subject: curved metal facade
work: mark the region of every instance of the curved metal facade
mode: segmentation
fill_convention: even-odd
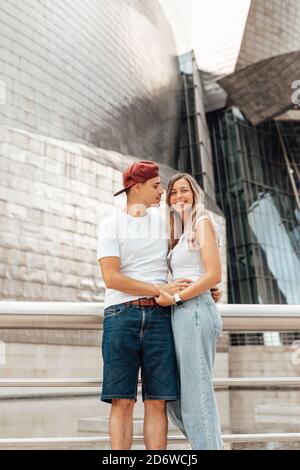
[[[292,99],[292,84],[300,75],[300,51],[277,55],[271,58],[260,61],[250,65],[234,73],[223,78],[219,82],[227,91],[233,103],[243,110],[247,117],[254,126],[266,120],[275,117],[284,112],[294,107]]]
[[[292,99],[293,90],[292,85],[299,77],[300,22],[300,4],[298,0],[288,0],[284,1],[274,0],[252,0],[240,50],[239,55],[234,73],[230,74],[219,80],[219,84],[225,89],[229,96],[231,102],[238,106],[245,114],[252,124],[256,125],[264,121],[281,115],[288,110],[293,110],[294,106]],[[289,117],[286,112],[285,117]]]
[[[251,64],[279,55],[288,53],[299,50],[300,32],[300,7],[299,0],[251,0],[250,8],[245,28],[235,71],[237,71]]]
[[[86,3],[79,0],[54,1],[42,0],[35,2],[28,0],[2,0],[0,6],[0,79],[5,92],[5,103],[0,106],[0,124],[15,127],[66,140],[87,143],[139,157],[149,158],[172,165],[177,127],[179,98],[179,76],[175,45],[170,27],[157,0],[90,0]]]

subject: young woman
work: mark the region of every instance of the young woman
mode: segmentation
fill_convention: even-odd
[[[180,380],[181,400],[173,402],[168,404],[168,414],[177,427],[184,433],[191,443],[193,449],[223,449],[223,444],[221,439],[220,424],[212,380],[212,374],[215,356],[216,344],[216,339],[222,332],[222,320],[210,293],[210,289],[221,281],[221,264],[218,246],[219,238],[215,225],[204,209],[204,194],[194,178],[188,174],[182,173],[174,176],[169,183],[166,196],[169,222],[169,265],[173,280],[180,278],[188,278],[192,281],[190,285],[182,290],[180,294],[173,296],[161,290],[160,296],[156,298],[157,303],[162,306],[173,305],[172,316],[172,325]]]

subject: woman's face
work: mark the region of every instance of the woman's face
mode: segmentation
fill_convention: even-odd
[[[188,181],[184,177],[179,179],[174,182],[170,192],[170,206],[179,213],[185,210],[183,209],[191,208],[193,204],[194,200],[193,192],[190,185]]]

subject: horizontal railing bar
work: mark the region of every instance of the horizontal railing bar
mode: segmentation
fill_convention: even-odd
[[[6,314],[55,315],[94,315],[102,317],[104,303],[100,302],[50,302],[18,301],[0,301],[0,315]],[[242,315],[259,316],[263,313],[266,316],[283,316],[287,314],[300,317],[300,305],[274,304],[220,304],[217,305],[220,312],[225,315],[236,316]]]
[[[103,316],[103,303],[71,302],[5,302],[0,302],[0,327],[3,328],[27,329],[31,328],[40,329],[91,329],[96,330],[102,328]],[[300,331],[300,305],[269,305],[253,304],[249,305],[245,304],[219,304],[218,308],[221,314],[223,321],[223,331]]]
[[[22,379],[24,378],[12,379],[0,379],[0,387],[98,387],[102,385],[102,381],[96,378],[85,379],[75,378],[66,379],[52,378],[34,379],[28,378]]]
[[[256,433],[254,434],[233,434],[223,435],[222,438],[224,442],[259,442],[292,441],[300,441],[300,433]]]
[[[0,448],[18,448],[25,447],[29,448],[43,446],[43,447],[64,446],[92,446],[104,444],[109,444],[110,440],[108,436],[95,436],[93,437],[81,437],[47,438],[18,438],[0,439]],[[226,434],[222,435],[222,439],[225,443],[244,442],[285,442],[300,441],[300,433],[257,433],[255,434]],[[187,444],[188,442],[183,436],[168,436],[168,443]],[[143,436],[133,436],[133,444],[139,444],[144,442]]]
[[[11,378],[3,379],[0,379],[0,387],[70,387],[96,387],[98,388],[102,386],[102,380],[97,378],[68,378],[64,379],[54,378],[43,378],[39,379],[33,378]],[[215,388],[232,387],[272,387],[295,386],[300,386],[300,377],[242,377],[240,378],[214,378],[213,381]]]
[[[222,387],[263,387],[261,386],[268,387],[297,386],[300,386],[300,377],[243,377],[239,378],[217,378],[213,379],[213,383],[215,388]]]
[[[98,317],[102,317],[104,303],[86,302],[35,302],[13,301],[9,302],[3,300],[0,304],[0,315],[4,314],[15,315],[53,315],[88,316],[90,315]]]

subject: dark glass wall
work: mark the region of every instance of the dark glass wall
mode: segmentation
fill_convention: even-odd
[[[158,0],[64,0],[38,0],[0,0],[0,77],[2,94],[5,87],[5,103],[0,105],[0,124],[19,128],[70,141],[82,141],[101,147],[144,158],[148,157],[167,164],[173,164],[177,127],[180,96],[179,71],[173,35]]]
[[[216,181],[217,201],[225,215],[227,223],[229,302],[236,303],[280,303],[300,304],[300,215],[284,156],[275,121],[269,121],[255,128],[248,123],[237,109],[233,109],[210,113],[208,117],[214,156],[214,168]],[[291,158],[297,166],[300,162],[300,151],[299,130],[293,123],[285,122],[280,124],[285,144]]]
[[[211,147],[204,105],[204,95],[202,79],[200,72],[198,68],[194,52],[192,51],[180,56],[179,61],[181,73],[182,84],[181,107],[181,115],[178,150],[176,167],[181,171],[185,171],[193,174],[193,175],[204,190],[206,195],[215,203],[215,191],[213,169]]]

